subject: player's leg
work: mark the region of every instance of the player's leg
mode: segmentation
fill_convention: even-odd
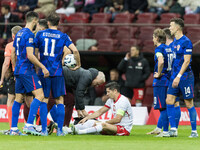
[[[23,101],[23,94],[21,94],[17,93],[16,96],[16,98],[13,105],[12,110],[12,123],[10,133],[10,135],[25,135],[23,134],[19,131],[19,130],[17,126],[18,122],[19,112],[20,114],[20,108]]]
[[[180,103],[178,102],[180,101],[178,96],[176,99],[175,105],[174,103],[175,111],[175,116],[176,128],[178,129],[179,122],[181,115]]]
[[[7,105],[7,109],[9,124],[11,128],[12,116],[12,108],[15,98],[15,83],[14,76],[10,77],[8,84],[8,94]]]
[[[192,129],[191,135],[189,137],[191,138],[198,137],[196,126],[198,124],[196,123],[197,113],[193,103],[193,99],[188,99],[186,100],[187,99],[184,100],[187,108],[189,112],[190,120],[191,125]]]
[[[173,80],[170,80],[170,81],[167,93],[167,97],[166,101],[167,107],[167,112],[169,120],[169,121],[171,128],[169,134],[170,132],[171,136],[177,136],[176,122],[175,119],[175,109],[174,104],[177,96],[179,96],[180,91],[179,87],[175,88],[172,87]]]
[[[56,110],[57,116],[57,121],[58,127],[57,132],[57,136],[63,136],[64,134],[62,130],[64,122],[65,113],[64,100],[63,95],[66,95],[65,83],[63,75],[62,77],[58,76],[59,77],[54,77],[52,80],[52,85],[51,90],[52,88],[52,94],[56,101],[57,107],[57,112]]]
[[[35,118],[37,114],[38,109],[40,105],[44,98],[44,95],[41,83],[37,75],[35,74],[31,75],[22,75],[23,80],[23,84],[26,90],[26,93],[32,92],[32,93],[34,96],[34,98],[30,106],[30,109],[28,118],[27,122],[24,127],[23,131],[29,134],[37,135],[41,135],[40,133],[36,131],[33,127],[33,123]]]
[[[58,136],[62,135],[63,131],[62,130],[64,122],[65,110],[64,106],[63,102],[64,104],[64,100],[63,96],[60,96],[60,97],[56,99],[57,109],[56,113],[57,111],[57,122],[58,126],[57,133]]]
[[[15,100],[12,107],[12,123],[10,133],[10,135],[25,135],[23,134],[19,131],[17,126],[18,122],[18,119],[21,105],[23,101],[23,93],[25,93],[25,89],[21,81],[21,77],[20,76],[16,76],[15,93],[16,91]]]
[[[11,128],[12,118],[12,107],[15,99],[15,95],[14,94],[10,94],[8,93],[7,105],[7,109],[9,124]]]
[[[189,112],[190,120],[191,125],[192,129],[191,135],[189,136],[190,138],[197,137],[198,137],[198,136],[196,128],[196,120],[197,114],[196,110],[194,106],[193,99],[194,95],[193,91],[194,87],[194,77],[190,77],[192,78],[188,78],[187,80],[183,80],[180,82],[180,86],[181,92],[183,96],[186,106]]]

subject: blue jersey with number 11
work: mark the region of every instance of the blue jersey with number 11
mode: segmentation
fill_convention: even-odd
[[[40,60],[43,65],[47,68],[50,74],[50,76],[62,76],[63,71],[62,68],[62,57],[64,45],[65,46],[69,47],[68,46],[73,43],[72,42],[70,38],[69,38],[67,34],[60,32],[62,31],[51,29],[47,29],[38,32],[35,39],[35,47],[38,48],[39,48],[40,56]],[[41,68],[38,73],[39,75],[43,75]]]
[[[15,51],[17,58],[14,74],[15,75],[23,74],[24,75],[33,75],[31,74],[35,73],[34,66],[29,60],[27,57],[27,47],[33,47],[34,49],[34,44],[33,39],[34,41],[34,35],[31,31],[31,30],[27,28],[24,28],[20,30],[16,35],[13,44],[14,49],[15,47]]]

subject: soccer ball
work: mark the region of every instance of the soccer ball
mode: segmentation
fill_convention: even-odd
[[[69,54],[65,56],[64,61],[65,66],[69,67],[70,68],[74,68],[76,65],[76,61],[73,54]]]

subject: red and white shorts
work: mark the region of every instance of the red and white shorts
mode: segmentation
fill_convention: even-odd
[[[117,131],[116,135],[123,136],[129,136],[130,134],[123,126],[117,125]]]
[[[102,135],[112,135],[125,136],[129,136],[130,134],[123,126],[117,125],[116,124],[117,128],[117,133],[113,134],[109,134],[108,132],[104,131],[101,132]]]

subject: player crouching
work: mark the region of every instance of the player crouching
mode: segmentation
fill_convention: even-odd
[[[124,96],[119,93],[120,87],[116,82],[111,82],[106,85],[106,91],[109,98],[104,106],[97,111],[81,120],[78,124],[72,127],[73,132],[76,134],[83,134],[100,133],[106,135],[117,135],[124,136],[122,135],[128,136],[130,133],[132,128],[133,122],[133,115],[131,105],[128,99]],[[107,112],[110,108],[114,116],[114,118],[105,122],[101,122],[93,120],[90,120],[98,117]]]

